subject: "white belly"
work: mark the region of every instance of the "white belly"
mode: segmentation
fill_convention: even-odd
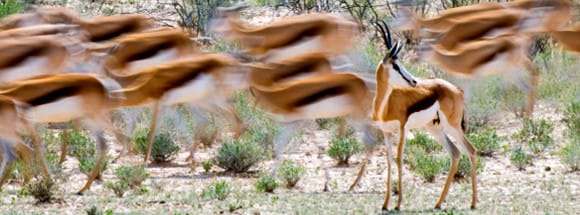
[[[84,102],[78,97],[69,97],[57,101],[34,107],[25,112],[25,118],[30,121],[42,123],[51,122],[66,122],[75,119],[80,118],[85,116],[86,114],[85,110],[91,109],[84,105]]]
[[[39,75],[46,74],[53,71],[47,71],[46,64],[48,63],[48,59],[45,57],[31,57],[23,62],[17,66],[13,68],[5,69],[0,70],[0,82],[9,82],[17,80],[20,80],[28,78]]]
[[[435,102],[433,105],[426,109],[421,111],[416,112],[410,115],[407,122],[406,129],[411,129],[424,127],[426,125],[432,123],[435,118],[440,107],[439,102]]]
[[[276,120],[289,122],[298,120],[302,120],[322,118],[330,118],[335,117],[344,116],[356,111],[357,107],[353,105],[352,100],[348,96],[344,95],[340,95],[324,99],[318,102],[307,105],[296,109],[293,113],[289,114],[273,114],[273,116]]]
[[[183,103],[197,103],[207,101],[208,98],[211,98],[212,95],[218,93],[216,87],[215,79],[212,75],[206,74],[201,74],[196,78],[180,87],[170,91],[164,96],[163,101],[163,105],[171,105]]]

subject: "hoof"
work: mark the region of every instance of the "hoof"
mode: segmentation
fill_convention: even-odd
[[[80,191],[76,193],[76,195],[81,196],[85,195],[83,193],[83,192]]]
[[[470,207],[472,210],[477,208],[476,207],[475,205],[471,205]]]
[[[434,209],[439,210],[441,209],[441,206],[440,205],[436,205],[434,208]]]
[[[398,206],[393,209],[396,211],[400,211],[400,207]]]

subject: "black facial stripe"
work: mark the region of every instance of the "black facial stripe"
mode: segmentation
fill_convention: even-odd
[[[411,83],[411,80],[410,80],[404,75],[403,74],[400,69],[400,68],[397,63],[393,62],[392,65],[394,70],[398,72],[403,79],[409,83]]]

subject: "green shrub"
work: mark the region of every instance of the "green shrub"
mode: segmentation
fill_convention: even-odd
[[[519,142],[527,145],[531,151],[535,154],[539,154],[545,151],[547,147],[551,146],[553,144],[553,140],[550,135],[554,129],[553,125],[544,119],[537,121],[530,119],[523,119],[523,128],[517,133],[513,135]]]
[[[140,187],[142,183],[149,175],[146,171],[144,165],[138,165],[133,167],[129,166],[122,166],[115,169],[114,172],[117,177],[121,182],[126,183],[129,187],[133,188]]]
[[[97,159],[97,155],[91,154],[84,154],[79,157],[78,156],[79,164],[79,170],[84,174],[89,175],[92,170],[96,165]],[[109,159],[107,158],[106,157],[102,164],[98,174],[97,179],[101,179],[102,178],[102,174],[107,168],[109,163]]]
[[[427,134],[420,132],[414,132],[414,138],[412,139],[407,140],[407,144],[411,147],[415,146],[422,149],[427,153],[431,153],[435,151],[439,151],[442,149],[441,145],[434,140],[430,138]]]
[[[568,105],[564,111],[563,116],[564,114],[564,122],[565,122],[568,129],[568,136],[574,140],[578,140],[580,137],[578,136],[580,133],[580,101],[573,101]]]
[[[351,156],[361,152],[363,147],[361,143],[354,137],[337,137],[332,140],[330,146],[327,150],[327,154],[332,158],[338,161],[338,165],[348,165],[348,162]]]
[[[520,146],[517,147],[511,150],[510,155],[510,162],[519,170],[525,170],[525,169],[527,165],[531,164],[532,160],[532,155],[531,155],[527,152],[526,152],[524,148]]]
[[[247,138],[242,138],[234,141],[230,139],[219,147],[216,155],[214,158],[214,163],[218,166],[228,171],[232,171],[238,173],[245,172],[252,166],[258,162],[262,159],[263,150],[256,142],[252,141]]]
[[[469,177],[471,172],[471,162],[468,156],[462,155],[459,161],[458,168],[454,176],[456,180],[457,179],[463,179]],[[477,161],[476,172],[479,173],[483,170],[483,164],[484,160],[480,158],[482,157],[477,157]],[[446,169],[450,168],[448,164]]]
[[[294,163],[293,161],[289,160],[283,160],[278,171],[278,175],[283,179],[285,183],[287,188],[293,188],[301,178],[305,175],[306,171],[305,167]]]
[[[573,139],[572,142],[562,148],[559,152],[560,160],[569,168],[573,171],[577,171],[580,170],[580,141],[577,139]]]
[[[212,166],[213,165],[211,161],[204,161],[201,163],[203,168],[205,172],[209,172],[211,170]]]
[[[477,130],[473,132],[466,135],[469,140],[474,146],[477,150],[477,153],[482,156],[490,156],[501,148],[499,143],[502,139],[497,134],[495,129],[491,127],[487,127]]]
[[[152,146],[149,159],[153,162],[158,163],[163,163],[171,161],[174,159],[179,151],[179,147],[174,141],[170,133],[165,131],[155,135]],[[147,141],[149,130],[145,128],[139,128],[135,130],[133,135],[133,139],[139,152],[144,155],[146,152],[147,145]]]
[[[24,0],[3,0],[5,1],[0,1],[0,18],[13,14],[18,13],[27,6],[27,2]]]
[[[114,182],[106,182],[104,186],[106,187],[104,188],[110,189],[114,192],[117,197],[122,198],[127,190],[129,189],[129,187],[126,182],[122,181],[118,181]]]
[[[255,142],[263,146],[263,148],[272,152],[273,150],[273,141],[276,136],[280,133],[280,128],[279,124],[274,121],[262,110],[258,108],[255,108],[253,104],[250,100],[248,94],[241,91],[239,91],[234,94],[234,104],[235,111],[240,118],[243,122],[245,127],[251,129],[242,136],[246,136]]]
[[[28,195],[32,195],[37,201],[39,203],[46,203],[50,202],[55,199],[54,198],[55,193],[54,190],[56,189],[56,185],[53,181],[44,179],[40,180],[34,180],[25,186],[25,191]]]
[[[202,199],[207,200],[217,199],[222,201],[226,199],[229,194],[231,193],[231,188],[230,186],[227,182],[223,181],[219,181],[221,182],[214,183],[203,189],[201,195]]]
[[[261,174],[261,175],[255,185],[257,191],[260,192],[264,192],[273,193],[274,189],[278,187],[278,183],[276,181],[275,177],[271,176],[273,175],[265,174]]]
[[[336,118],[327,118],[315,119],[315,121],[317,124],[319,129],[323,129],[325,130],[329,129],[333,127],[338,127],[341,119],[338,117],[334,117]]]
[[[446,164],[445,160],[438,157],[427,154],[424,150],[418,148],[414,148],[411,152],[411,157],[409,158],[411,167],[414,171],[420,175],[428,182],[433,182],[436,176],[440,174],[444,169]]]

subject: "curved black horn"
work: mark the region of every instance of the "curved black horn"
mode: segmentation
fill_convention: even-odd
[[[373,23],[379,32],[380,31],[383,41],[387,47],[387,49],[391,49],[392,47],[392,46],[391,42],[390,37],[387,37],[385,29],[378,23],[380,22],[373,22]]]
[[[390,30],[388,27],[388,25],[383,20],[379,20],[380,22],[381,24],[382,22],[382,27],[386,29],[388,41],[389,47],[389,49],[392,45],[392,39],[391,35]]]

